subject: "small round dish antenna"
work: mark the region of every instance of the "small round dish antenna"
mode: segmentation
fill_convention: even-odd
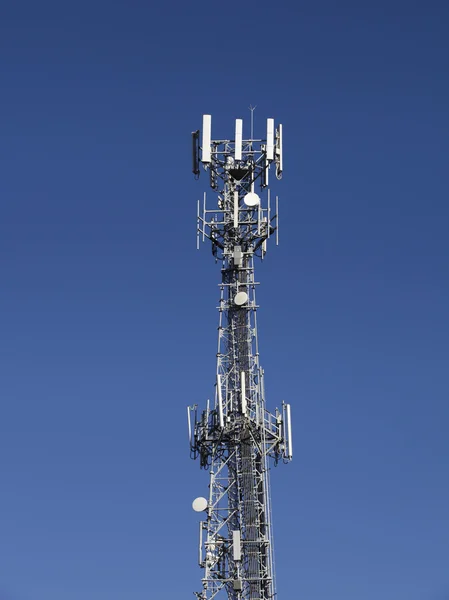
[[[208,506],[208,501],[203,497],[198,497],[193,501],[192,506],[193,510],[196,512],[202,512],[206,510]]]
[[[244,196],[243,200],[246,206],[250,207],[254,207],[259,205],[260,204],[260,200],[259,196],[255,193],[253,192],[249,192]]]
[[[242,291],[243,292],[238,292],[234,298],[234,302],[237,306],[241,306],[245,304],[248,300],[248,295],[247,293]]]

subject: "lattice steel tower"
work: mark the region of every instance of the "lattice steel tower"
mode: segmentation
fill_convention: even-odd
[[[196,498],[192,507],[205,515],[200,523],[199,564],[204,570],[201,591],[195,593],[199,600],[211,600],[216,597],[231,600],[266,600],[274,598],[276,593],[275,582],[269,474],[269,462],[289,461],[292,457],[290,405],[285,403],[273,414],[265,408],[264,372],[259,363],[256,311],[256,282],[254,278],[254,257],[264,258],[270,236],[278,240],[278,198],[273,211],[268,184],[270,167],[274,168],[276,178],[281,179],[283,166],[282,145],[282,124],[275,130],[274,119],[268,119],[266,139],[253,139],[253,109],[251,109],[251,139],[243,139],[241,118],[236,120],[234,140],[211,139],[211,115],[203,115],[203,129],[193,133],[193,172],[198,178],[201,164],[209,173],[211,189],[217,193],[218,205],[212,209],[207,209],[205,192],[202,210],[198,201],[197,247],[206,237],[211,241],[213,254],[221,265],[217,365],[214,402],[207,401],[206,408],[199,413],[197,406],[188,407],[189,438],[192,457],[199,458],[200,466],[210,472],[209,498]]]

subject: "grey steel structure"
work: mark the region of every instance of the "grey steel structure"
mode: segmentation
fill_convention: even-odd
[[[278,199],[271,203],[268,179],[271,170],[279,180],[282,176],[282,124],[275,128],[273,119],[268,119],[266,139],[253,139],[251,118],[251,139],[243,139],[242,120],[236,119],[234,139],[211,139],[211,115],[203,115],[203,131],[193,132],[193,172],[198,178],[202,166],[208,172],[211,187],[217,195],[217,205],[212,209],[207,208],[205,193],[202,208],[198,202],[197,245],[206,238],[211,241],[213,254],[221,266],[217,363],[214,400],[201,411],[195,406],[187,407],[191,455],[210,473],[209,498],[196,498],[192,508],[204,514],[199,526],[199,563],[204,571],[201,591],[195,593],[199,600],[218,598],[233,600],[269,600],[276,596],[269,475],[269,462],[289,461],[292,457],[290,405],[284,403],[274,414],[265,409],[264,372],[259,363],[257,324],[256,282],[254,275],[255,257],[263,258],[271,237],[278,241]]]

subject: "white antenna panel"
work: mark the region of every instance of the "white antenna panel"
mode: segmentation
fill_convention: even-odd
[[[278,173],[282,175],[283,169],[283,128],[282,124],[279,125],[278,136],[277,146],[278,164]]]
[[[191,414],[190,416],[191,408],[189,407],[187,408],[188,420],[188,425],[189,439],[189,443],[192,444],[192,437],[191,418]]]
[[[203,115],[202,143],[202,163],[211,163],[211,115]]]
[[[217,391],[218,401],[219,421],[220,427],[223,428],[224,426],[223,405],[222,391],[221,384],[221,375],[217,373]]]
[[[235,530],[232,532],[233,536],[233,559],[236,561],[240,561],[242,557],[241,546],[241,534],[240,530]]]
[[[291,459],[293,454],[292,439],[291,413],[290,404],[284,404],[284,423],[285,449],[285,458]]]
[[[234,228],[238,228],[239,224],[239,196],[238,191],[234,191],[234,204],[233,208],[234,212]]]
[[[246,389],[245,372],[241,372],[241,403],[242,413],[246,415],[247,408],[246,393]]]
[[[267,121],[267,143],[266,147],[267,159],[271,162],[274,158],[274,119],[270,118]]]
[[[235,160],[239,160],[238,161],[242,160],[242,119],[236,119],[235,136]]]

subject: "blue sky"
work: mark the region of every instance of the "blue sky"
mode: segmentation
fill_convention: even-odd
[[[214,383],[219,270],[206,247],[195,250],[195,201],[207,187],[206,177],[195,183],[190,173],[190,132],[200,126],[202,113],[211,112],[216,135],[230,136],[236,116],[249,123],[248,105],[256,105],[256,133],[270,115],[285,127],[285,177],[275,190],[281,197],[281,243],[258,268],[260,340],[269,407],[289,400],[294,410],[295,461],[272,472],[272,479],[279,600],[444,600],[449,597],[448,278],[449,175],[449,3],[442,1],[247,3],[235,6],[229,3],[68,2],[4,2],[0,10],[0,206],[0,355],[0,600],[134,600],[188,598],[200,587],[200,570],[196,567],[197,517],[191,510],[191,499],[206,492],[207,476],[188,456],[184,406],[206,400]]]

